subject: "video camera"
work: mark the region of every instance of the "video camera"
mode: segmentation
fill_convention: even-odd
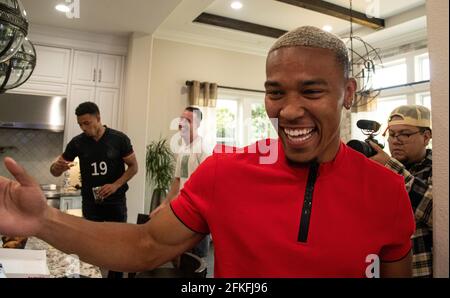
[[[374,137],[376,136],[378,131],[381,126],[378,122],[370,120],[358,120],[357,123],[357,127],[361,129],[364,135],[368,136],[365,141],[354,140],[350,140],[347,144],[348,146],[361,153],[368,157],[374,156],[377,152],[370,146],[369,141],[371,141],[378,145],[379,147],[384,148],[384,145],[379,143]]]

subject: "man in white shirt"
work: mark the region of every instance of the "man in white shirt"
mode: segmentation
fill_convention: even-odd
[[[174,177],[168,193],[164,201],[154,210],[150,214],[151,218],[163,208],[169,206],[170,201],[177,197],[184,184],[191,175],[197,168],[211,153],[205,147],[202,137],[198,135],[198,131],[202,118],[202,112],[197,107],[187,107],[180,116],[179,129],[183,143],[177,155]],[[210,236],[206,235],[193,249],[193,253],[203,258],[207,257],[209,246]]]

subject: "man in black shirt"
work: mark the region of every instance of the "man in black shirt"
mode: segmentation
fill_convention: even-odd
[[[137,173],[138,167],[135,155],[129,138],[121,132],[102,125],[99,109],[95,103],[85,102],[78,106],[75,112],[77,116],[77,121],[83,133],[73,138],[68,144],[65,151],[50,167],[51,174],[57,177],[70,168],[72,162],[78,155],[80,162],[80,167],[82,183],[82,206],[83,216],[87,219],[94,221],[127,222],[126,192],[128,188],[127,182]],[[100,200],[95,201],[93,188],[99,187],[97,193]],[[125,170],[125,163],[128,168]]]

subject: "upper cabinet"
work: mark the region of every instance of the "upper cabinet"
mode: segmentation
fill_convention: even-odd
[[[118,129],[118,116],[120,101],[120,89],[110,88],[103,88],[91,86],[79,85],[72,85],[70,92],[67,119],[65,133],[65,144],[75,136],[81,133],[80,127],[77,122],[77,118],[75,114],[75,110],[80,103],[87,101],[95,102],[99,107],[102,124],[106,125],[111,128]]]
[[[37,60],[36,66],[30,78],[22,85],[10,91],[13,93],[36,94],[49,95],[66,95],[68,91],[68,87],[70,72],[71,55],[72,51],[64,48],[35,45]]]
[[[52,47],[42,46],[36,45],[35,47],[38,59],[37,58],[37,63],[32,75],[29,80],[30,82],[34,81],[43,82],[58,83],[67,84],[69,80],[69,72],[70,66],[71,50],[67,49]]]
[[[29,80],[17,88],[11,90],[11,93],[28,94],[52,96],[61,96],[67,98],[64,146],[73,137],[81,133],[75,114],[76,107],[82,102],[91,101],[96,102],[100,109],[102,122],[109,127],[120,129],[118,122],[120,117],[123,91],[122,89],[128,44],[128,38],[41,26],[33,24],[33,29],[29,36],[35,46],[37,54],[37,63],[33,73]]]
[[[121,56],[104,54],[99,54],[91,52],[81,51],[74,51],[74,59],[72,75],[72,84],[111,88],[120,88],[123,63],[123,57]]]

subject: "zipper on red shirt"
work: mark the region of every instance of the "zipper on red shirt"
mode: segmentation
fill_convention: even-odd
[[[310,220],[312,209],[313,196],[315,184],[316,183],[319,165],[317,162],[313,162],[310,166],[309,171],[307,183],[305,191],[303,206],[301,215],[299,232],[298,237],[298,241],[303,243],[307,242]]]

